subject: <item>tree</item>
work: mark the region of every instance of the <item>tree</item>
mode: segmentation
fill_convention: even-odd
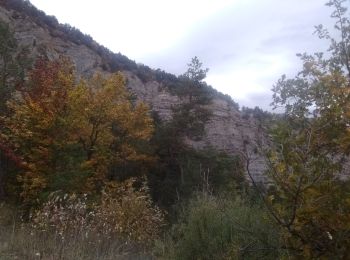
[[[208,68],[203,69],[203,64],[199,61],[198,57],[195,56],[195,57],[190,60],[192,61],[188,64],[188,68],[186,72],[182,75],[179,77],[183,80],[184,94],[189,97],[188,98],[190,104],[194,102],[195,103],[201,103],[203,104],[209,101],[205,99],[206,92],[204,87],[205,83],[203,81],[206,77],[207,74],[209,70]]]
[[[325,58],[323,53],[317,53],[316,55],[300,54],[303,64],[303,69],[295,79],[287,79],[284,75],[273,88],[274,94],[273,106],[285,106],[286,114],[289,119],[293,119],[294,126],[300,126],[302,130],[307,126],[314,126],[315,130],[311,136],[318,139],[317,145],[316,149],[320,152],[324,147],[327,153],[330,148],[335,152],[348,154],[350,152],[348,138],[349,109],[350,69],[350,24],[349,20],[346,16],[346,8],[342,6],[343,0],[338,0],[334,1],[330,1],[327,5],[335,8],[332,17],[337,19],[335,26],[340,35],[340,41],[330,37],[329,32],[320,25],[316,27],[316,32],[320,38],[329,40],[331,44],[329,50],[329,58]]]
[[[20,158],[25,169],[18,173],[17,178],[21,186],[21,198],[31,203],[52,191],[61,190],[69,192],[81,192],[85,191],[97,192],[101,190],[103,183],[113,178],[114,167],[119,167],[127,161],[148,161],[152,159],[141,152],[137,144],[143,140],[145,146],[153,131],[152,121],[148,114],[148,108],[142,103],[135,105],[131,103],[129,95],[125,88],[123,76],[118,74],[106,78],[98,75],[87,81],[81,81],[77,85],[73,65],[66,57],[56,61],[39,60],[29,75],[29,79],[19,90],[17,94],[9,101],[8,106],[11,111],[11,116],[3,118],[4,128],[1,132],[1,143],[8,143],[14,154]]]
[[[4,118],[4,128],[1,133],[2,142],[10,145],[16,155],[20,157],[25,165],[25,169],[22,174],[18,175],[18,180],[22,186],[22,191],[21,196],[26,199],[30,200],[37,197],[39,193],[49,185],[48,180],[49,175],[54,176],[60,166],[59,155],[67,139],[67,128],[68,122],[64,120],[66,116],[68,107],[68,92],[74,88],[75,77],[73,73],[73,68],[70,62],[66,58],[58,61],[50,62],[43,60],[38,60],[34,68],[30,73],[28,82],[23,85],[15,96],[9,101],[8,106],[11,112],[11,116]]]
[[[336,19],[335,29],[340,33],[339,41],[330,37],[329,33],[321,26],[315,27],[320,38],[330,40],[329,56],[319,53],[312,55],[304,54],[300,56],[303,63],[303,70],[294,79],[287,79],[284,75],[274,87],[273,104],[276,108],[280,106],[285,108],[284,119],[280,120],[278,126],[271,132],[275,145],[268,153],[267,161],[268,167],[268,173],[271,178],[272,185],[269,193],[263,192],[252,179],[254,185],[260,192],[270,214],[283,231],[283,238],[286,242],[286,246],[296,257],[313,258],[334,258],[341,259],[346,257],[350,249],[349,231],[350,216],[349,181],[342,180],[346,171],[346,166],[350,150],[349,135],[350,73],[350,23],[346,15],[346,9],[342,4],[346,1],[340,0],[331,0],[327,5],[335,9],[331,16]]]
[[[204,127],[211,115],[211,111],[206,106],[210,104],[212,97],[211,93],[209,93],[209,89],[204,81],[209,68],[203,69],[202,64],[197,57],[194,57],[188,65],[187,71],[179,77],[182,83],[179,88],[178,93],[185,101],[181,104],[173,108],[173,114],[172,127],[180,131],[176,134],[179,135],[197,140],[201,139],[204,133]]]
[[[195,149],[189,145],[189,139],[199,141],[205,133],[205,125],[211,117],[211,111],[208,107],[214,94],[209,92],[209,88],[203,81],[209,69],[202,69],[202,64],[196,56],[188,66],[187,72],[180,76],[182,84],[178,87],[177,94],[182,97],[182,103],[173,107],[172,119],[167,121],[162,121],[155,113],[155,132],[152,142],[154,148],[154,152],[158,158],[157,166],[150,172],[149,179],[154,199],[164,206],[170,206],[180,201],[186,201],[194,191],[202,188],[204,179],[212,187],[215,192],[221,191],[233,186],[244,184],[242,169],[238,159],[223,152],[219,152],[209,146],[201,150]]]
[[[198,57],[196,56],[191,59],[191,63],[187,64],[188,66],[187,72],[183,75],[192,81],[197,83],[201,83],[206,77],[207,72],[208,74],[209,69],[207,68],[203,69],[203,63],[199,61]]]
[[[131,104],[131,95],[126,91],[124,77],[120,74],[116,74],[106,79],[101,75],[97,75],[87,82],[81,82],[70,94],[70,116],[69,121],[73,130],[74,139],[79,142],[86,156],[86,163],[93,168],[94,175],[91,181],[96,184],[96,181],[102,181],[108,178],[127,177],[140,173],[127,173],[126,165],[129,163],[136,165],[138,163],[151,163],[155,159],[142,150],[142,145],[146,146],[153,133],[153,121],[149,115],[149,111],[147,106],[141,102],[136,105]],[[136,170],[141,172],[141,167]]]
[[[196,56],[188,66],[187,71],[179,77],[181,83],[176,87],[176,93],[182,98],[183,102],[172,108],[172,119],[163,123],[160,119],[156,120],[156,130],[152,141],[155,153],[159,158],[157,166],[149,178],[155,199],[164,205],[168,206],[174,203],[179,196],[188,197],[188,193],[193,192],[193,186],[198,185],[193,179],[193,175],[199,175],[198,167],[200,159],[198,160],[194,149],[190,148],[186,141],[187,138],[200,140],[204,134],[205,123],[209,120],[211,113],[205,106],[210,103],[211,98],[203,81],[206,76],[208,69],[203,69],[202,64]],[[192,163],[192,168],[197,168],[193,172],[187,167]]]

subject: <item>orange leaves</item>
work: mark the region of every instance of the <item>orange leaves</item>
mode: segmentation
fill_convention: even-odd
[[[68,90],[74,86],[75,77],[73,71],[73,65],[67,58],[62,58],[59,60],[50,62],[42,59],[37,61],[34,68],[29,75],[30,80],[23,86],[21,88],[20,92],[25,103],[26,102],[31,102],[38,105],[47,113],[51,114],[54,112],[59,112],[66,103]]]
[[[135,143],[142,141],[148,141],[153,132],[153,122],[149,115],[148,107],[141,103],[135,106],[130,102],[130,95],[125,88],[125,82],[122,74],[116,74],[106,78],[101,75],[96,75],[91,79],[87,81],[83,81],[74,89],[70,92],[69,96],[70,126],[76,130],[72,132],[75,139],[79,141],[86,155],[86,160],[90,162],[89,164],[84,163],[85,167],[89,165],[94,172],[94,176],[90,178],[94,183],[104,181],[108,172],[108,166],[122,164],[127,161],[142,162],[147,162],[152,161],[150,157],[140,152]]]
[[[0,142],[0,146],[1,156],[3,156],[8,160],[12,162],[16,167],[24,169],[26,168],[26,166],[21,157],[17,156],[12,149],[8,146]]]
[[[7,142],[16,148],[15,152],[17,156],[21,157],[25,163],[27,171],[18,177],[23,189],[22,196],[29,200],[36,197],[46,186],[47,176],[55,171],[52,164],[56,151],[56,147],[61,143],[60,139],[65,137],[65,129],[61,123],[66,111],[68,93],[74,86],[74,75],[72,70],[72,66],[67,59],[62,59],[52,62],[44,60],[39,60],[36,64],[34,69],[30,72],[28,81],[22,85],[15,96],[7,103],[12,115],[4,119],[4,125],[3,134]]]
[[[142,141],[147,142],[153,133],[153,126],[147,107],[143,104],[133,105],[130,96],[125,87],[125,81],[122,75],[118,74],[107,77],[98,74],[89,80],[76,83],[72,64],[65,58],[55,61],[39,60],[30,75],[28,82],[21,87],[16,96],[7,104],[12,112],[12,116],[4,119],[3,139],[10,143],[15,148],[14,152],[18,158],[23,158],[26,171],[17,177],[22,187],[22,197],[29,201],[35,199],[44,191],[53,191],[50,189],[66,189],[70,187],[80,191],[92,179],[98,180],[101,185],[104,181],[112,164],[121,163],[126,160],[137,161],[150,161],[150,157],[139,151],[136,143]]]
[[[82,144],[87,154],[88,160],[91,160],[93,155],[100,156],[110,156],[108,147],[114,142],[123,143],[128,142],[132,139],[144,140],[148,140],[151,136],[153,132],[153,123],[148,113],[148,109],[143,103],[139,104],[134,107],[131,102],[129,93],[125,89],[123,75],[117,74],[106,79],[98,74],[89,81],[80,83],[79,86],[70,92],[70,101],[71,125],[77,130],[75,134]]]

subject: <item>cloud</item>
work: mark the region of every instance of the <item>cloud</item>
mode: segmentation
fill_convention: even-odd
[[[244,106],[253,108],[257,106],[263,109],[263,110],[272,111],[272,106],[271,108],[270,104],[272,101],[271,96],[272,98],[272,91],[269,91],[271,90],[260,93],[256,93],[247,95],[245,98],[236,100],[237,101],[241,104],[245,104]],[[266,102],[268,99],[269,103]]]
[[[187,70],[186,65],[193,56],[198,56],[206,67],[210,68],[207,80],[208,84],[231,96],[245,106],[259,104],[266,109],[271,101],[271,87],[282,74],[294,76],[300,67],[300,62],[294,54],[302,52],[312,53],[326,48],[327,44],[321,41],[313,34],[315,25],[322,23],[331,27],[332,22],[328,18],[331,10],[324,6],[325,1],[315,0],[202,0],[183,0],[175,1],[155,0],[145,1],[141,0],[119,1],[100,0],[99,2],[78,0],[74,1],[64,0],[60,1],[32,0],[39,7],[58,17],[61,22],[69,22],[116,52],[121,52],[130,58],[154,68],[159,68],[175,74],[181,74]],[[84,6],[83,11],[75,14]]]
[[[296,74],[301,64],[295,53],[308,52],[313,53],[317,51],[326,49],[327,43],[322,42],[313,34],[315,25],[324,22],[328,25],[332,24],[328,18],[330,10],[323,5],[322,1],[316,0],[303,1],[299,0],[270,0],[260,1],[249,0],[242,1],[206,18],[191,26],[187,31],[186,37],[163,53],[158,56],[146,57],[145,61],[153,67],[161,67],[173,73],[180,74],[186,70],[186,63],[195,55],[199,57],[210,70],[208,75],[207,82],[219,90],[230,95],[242,105],[247,106],[253,106],[258,105],[268,110],[272,94],[270,90],[279,77],[284,73],[291,77]]]

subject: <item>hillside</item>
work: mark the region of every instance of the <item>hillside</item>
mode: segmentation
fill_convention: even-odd
[[[60,25],[55,18],[47,16],[29,3],[18,0],[2,0],[0,8],[0,19],[8,24],[15,35],[19,45],[29,48],[31,58],[44,56],[50,59],[56,59],[62,55],[70,57],[75,65],[78,75],[90,76],[97,72],[105,74],[121,71],[127,79],[127,86],[138,99],[145,102],[164,119],[171,118],[173,106],[182,102],[180,96],[176,94],[178,78],[171,74],[158,70],[153,70],[143,65],[138,65],[120,53],[115,54],[97,43],[89,36],[84,35],[78,30],[67,25]],[[206,146],[211,146],[232,154],[239,154],[243,152],[245,146],[251,147],[258,135],[262,134],[257,122],[250,117],[243,117],[236,104],[228,97],[207,86],[212,93],[214,98],[208,108],[213,113],[205,128],[205,134],[202,141],[187,139],[195,148],[202,148]],[[253,157],[250,164],[251,172],[258,181],[263,181],[264,160],[253,153]]]
[[[257,259],[348,259],[350,248],[350,186],[349,169],[350,141],[350,21],[345,0],[330,0],[326,5],[332,8],[336,37],[322,25],[316,26],[316,35],[330,44],[327,53],[299,54],[301,67],[296,77],[281,76],[273,86],[272,105],[285,111],[277,116],[257,108],[240,108],[231,98],[217,91],[205,82],[208,70],[197,57],[193,57],[182,75],[177,76],[139,64],[119,53],[115,54],[69,25],[62,25],[24,0],[0,0],[0,259],[182,259],[186,260]]]

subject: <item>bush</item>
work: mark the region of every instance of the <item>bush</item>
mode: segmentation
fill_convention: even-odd
[[[143,183],[141,187],[137,190],[133,187],[135,184],[135,179],[130,179],[122,183],[113,182],[109,184],[105,192],[103,193],[100,204],[94,207],[92,224],[91,229],[103,230],[104,235],[110,236],[114,234],[121,236],[127,241],[133,241],[143,245],[148,246],[152,244],[154,240],[158,238],[161,231],[165,223],[164,218],[164,214],[157,206],[153,205],[147,186]]]
[[[206,194],[201,194],[191,200],[187,208],[180,219],[180,222],[174,226],[165,237],[164,240],[158,243],[156,250],[160,257],[166,259],[231,259],[277,259],[280,253],[279,248],[279,232],[259,205],[251,205],[239,199],[232,201],[220,199]]]
[[[160,209],[152,204],[146,184],[142,184],[139,189],[135,189],[135,179],[130,179],[122,183],[110,182],[98,201],[98,202],[90,203],[86,195],[81,196],[53,193],[48,201],[39,209],[34,212],[31,217],[32,223],[31,227],[40,237],[54,234],[58,241],[64,244],[68,241],[84,241],[99,249],[101,241],[111,241],[118,242],[121,247],[128,248],[135,246],[140,249],[145,249],[152,245],[153,241],[158,238],[164,224],[164,214]]]
[[[29,222],[24,222],[19,216],[23,213],[0,203],[0,259],[136,259],[150,259],[149,248],[158,237],[164,225],[164,214],[159,208],[153,205],[145,183],[136,183],[135,179],[130,179],[124,182],[109,182],[100,198],[89,199],[87,195],[65,194],[58,192],[52,193],[49,197],[48,201],[39,208],[32,212]]]

